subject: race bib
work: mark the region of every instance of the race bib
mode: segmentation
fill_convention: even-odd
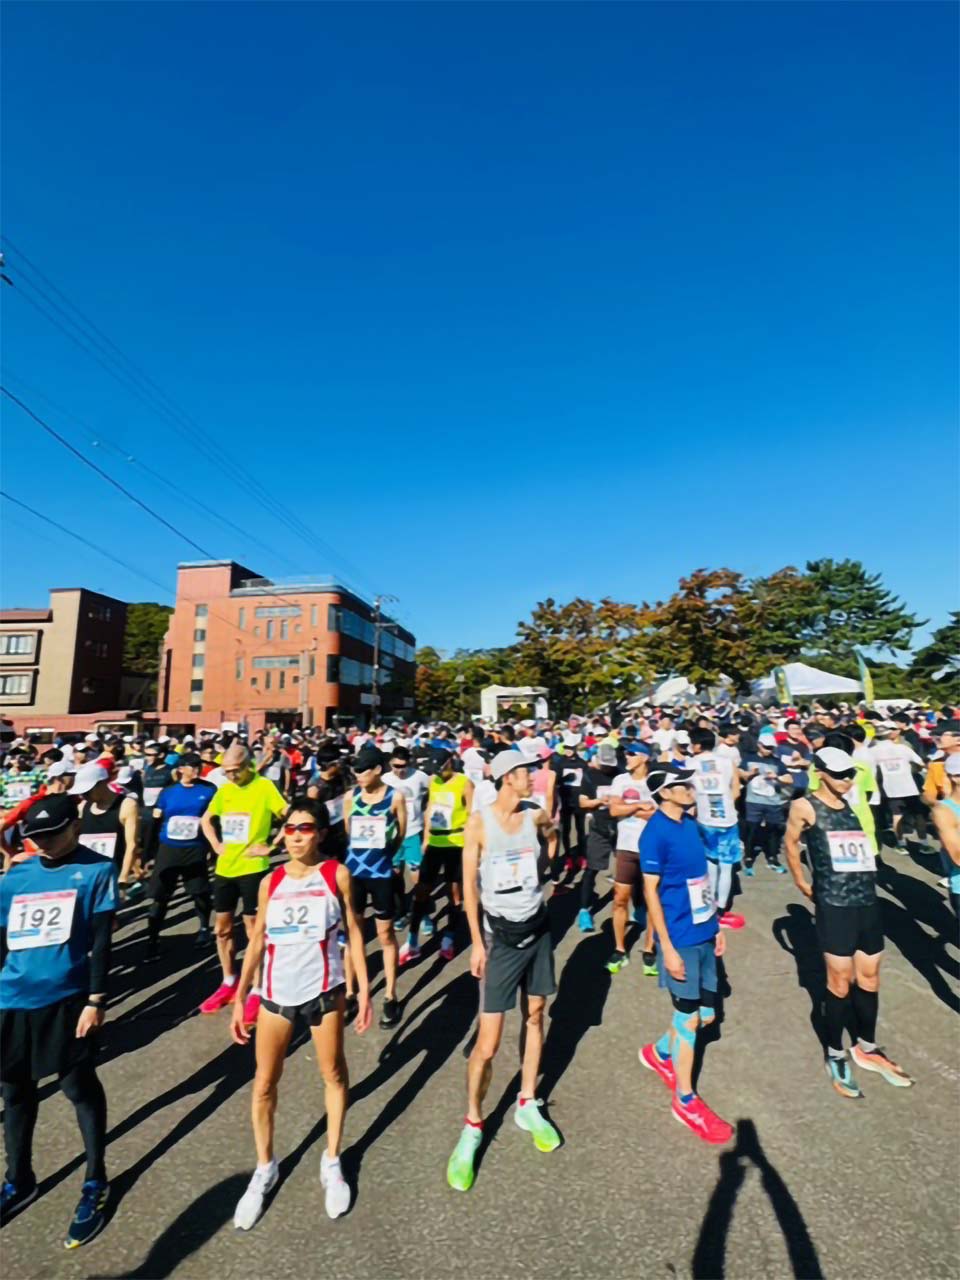
[[[8,781],[4,788],[6,799],[18,803],[29,798],[33,793],[33,788],[31,783],[26,781]]]
[[[100,834],[83,834],[80,838],[81,843],[98,855],[109,859],[113,859],[117,840],[117,833],[102,833]]]
[[[356,848],[373,849],[384,849],[386,844],[386,818],[382,816],[352,815],[350,823],[350,841]]]
[[[617,850],[622,851],[627,851],[638,854],[639,841],[646,824],[645,820],[637,817],[622,819],[618,824],[617,835]]]
[[[771,780],[773,774],[763,773],[759,773],[752,781],[752,789],[754,794],[767,797],[772,797],[776,795],[776,789],[774,784]]]
[[[343,822],[344,795],[325,801],[329,820],[331,825]]]
[[[329,896],[321,891],[307,889],[300,892],[289,893],[269,900],[266,919],[266,934],[269,942],[280,945],[302,942],[319,942],[325,938],[329,927],[328,914]]]
[[[533,849],[518,850],[493,855],[490,860],[490,870],[492,885],[495,892],[502,893],[520,889],[534,889],[538,886],[537,865],[537,856]]]
[[[430,825],[432,830],[441,831],[449,830],[452,825],[452,817],[455,806],[455,800],[451,797],[444,797],[434,802],[431,811]]]
[[[7,928],[7,943],[10,951],[60,945],[69,941],[77,895],[77,890],[65,890],[14,895],[11,903]]]
[[[700,793],[697,797],[697,818],[703,825],[708,826],[726,822],[728,818],[726,798],[724,794],[706,794]]]
[[[168,840],[193,840],[197,838],[200,825],[200,819],[194,816],[179,815],[168,818],[166,831]]]
[[[706,874],[700,877],[688,878],[686,882],[692,919],[694,924],[703,924],[712,918],[715,912],[715,907],[709,882],[709,878]]]
[[[564,787],[577,788],[581,785],[582,769],[565,769],[563,773],[563,783]]]
[[[246,845],[250,841],[251,815],[247,813],[229,813],[221,816],[221,832],[223,844],[235,844]]]
[[[903,769],[904,761],[900,760],[881,761],[881,768],[885,774],[895,774],[900,773]]]
[[[859,872],[876,872],[876,859],[867,837],[862,831],[827,831],[829,851],[833,870],[840,873]]]
[[[156,803],[158,797],[163,787],[145,787],[143,793],[143,802],[145,807],[152,808]]]
[[[719,773],[715,772],[704,772],[697,776],[698,789],[707,794],[719,794],[722,790],[722,781]]]

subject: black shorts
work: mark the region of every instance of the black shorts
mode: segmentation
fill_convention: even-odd
[[[881,910],[878,901],[865,906],[838,906],[817,902],[815,912],[817,933],[821,950],[825,954],[848,958],[858,951],[868,955],[876,955],[884,951],[884,937]]]
[[[463,847],[444,847],[428,844],[423,856],[419,870],[419,882],[427,888],[433,889],[439,882],[442,874],[443,881],[448,884],[462,884],[463,876],[462,865]]]
[[[280,1005],[263,997],[261,999],[261,1007],[271,1013],[282,1016],[292,1023],[296,1023],[298,1017],[303,1018],[307,1025],[312,1028],[319,1026],[328,1013],[344,1009],[346,988],[343,983],[326,992],[320,993],[311,1000],[299,1005]]]
[[[235,915],[238,903],[242,903],[242,915],[247,916],[255,916],[258,908],[258,899],[260,882],[270,869],[237,877],[213,876],[213,904],[215,913]]]
[[[184,855],[182,851],[160,843],[150,883],[150,893],[154,899],[169,899],[175,891],[178,879],[182,879],[185,892],[193,897],[208,893],[210,889],[209,876],[205,859],[197,860],[193,850],[194,861],[187,863],[182,862]]]
[[[887,798],[887,803],[892,818],[907,814],[915,816],[925,814],[926,808],[918,795],[898,798]]]
[[[485,933],[486,953],[486,964],[481,986],[481,1012],[486,1013],[504,1013],[516,1007],[518,990],[533,996],[550,996],[556,992],[553,945],[548,928],[526,948],[516,948],[489,932]]]
[[[7,1008],[0,1011],[0,1079],[4,1083],[16,1083],[27,1080],[37,1081],[49,1076],[62,1075],[79,1066],[95,1062],[100,1037],[98,1032],[91,1032],[81,1039],[76,1036],[77,1022],[88,998],[84,993],[38,1009]]]
[[[394,893],[392,876],[381,878],[358,877],[354,876],[352,880],[352,892],[353,908],[358,920],[362,919],[369,901],[372,905],[374,917],[379,920],[392,921],[396,915]]]
[[[611,856],[615,853],[615,843],[613,839],[591,829],[587,834],[585,845],[585,853],[588,869],[600,873],[608,868]]]
[[[616,884],[627,885],[634,888],[640,885],[642,881],[640,866],[639,854],[625,850],[617,850],[616,855],[614,879]]]

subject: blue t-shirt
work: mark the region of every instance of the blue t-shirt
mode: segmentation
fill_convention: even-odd
[[[809,770],[804,768],[789,767],[787,762],[797,756],[804,760],[810,762],[812,755],[811,749],[802,743],[785,743],[777,747],[776,756],[783,767],[783,773],[789,773],[793,780],[794,787],[801,790],[807,790],[809,779]]]
[[[710,896],[706,851],[695,819],[689,816],[675,822],[658,809],[648,821],[640,837],[639,850],[641,868],[644,873],[659,876],[658,892],[670,941],[677,948],[697,945],[715,938],[719,927],[713,902]]]
[[[35,856],[22,863],[15,863],[0,882],[0,927],[6,928],[8,953],[0,975],[0,1008],[34,1009],[57,1003],[68,997],[89,992],[89,954],[92,944],[92,916],[117,910],[116,873],[112,859],[106,859],[81,845],[67,861],[54,866]],[[28,945],[19,950],[18,944],[40,941],[41,945]],[[68,933],[64,926],[70,920]]]
[[[199,828],[199,821],[216,793],[216,787],[199,779],[188,787],[179,782],[164,788],[157,797],[153,808],[162,811],[163,815],[159,838],[160,842],[184,850],[193,849],[204,850],[208,845]],[[185,818],[186,822],[174,822],[173,831],[169,830],[171,819]],[[190,834],[196,821],[196,830]]]

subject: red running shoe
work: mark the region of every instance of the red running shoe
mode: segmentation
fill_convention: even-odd
[[[690,1129],[705,1142],[716,1144],[724,1144],[732,1138],[734,1131],[732,1126],[718,1116],[697,1096],[685,1107],[674,1094],[672,1101],[672,1111],[675,1118]]]
[[[199,1007],[199,1013],[204,1014],[214,1014],[233,1002],[236,992],[236,984],[222,983],[213,994],[203,1001]]]
[[[719,923],[720,927],[734,930],[742,929],[745,925],[745,918],[738,914],[730,912],[723,912],[719,918]]]
[[[577,860],[579,870],[583,871],[587,869],[587,861],[586,857],[581,855]]]
[[[653,1043],[643,1046],[639,1051],[638,1056],[642,1065],[655,1072],[673,1094],[676,1084],[675,1073],[670,1059],[663,1060],[659,1056]]]

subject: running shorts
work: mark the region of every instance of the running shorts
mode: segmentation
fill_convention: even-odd
[[[838,906],[817,902],[815,910],[816,928],[821,950],[825,954],[849,958],[859,951],[867,955],[878,955],[884,950],[884,936],[880,903],[876,902],[863,906]]]
[[[480,1004],[482,1013],[504,1013],[515,1008],[519,989],[532,996],[551,996],[556,990],[552,936],[548,928],[526,948],[516,948],[490,933],[486,933],[486,967],[481,983]]]
[[[47,1006],[29,1009],[11,1008],[0,1010],[0,1079],[4,1083],[16,1083],[28,1080],[36,1081],[49,1076],[65,1074],[75,1068],[95,1061],[100,1037],[98,1032],[91,1032],[81,1039],[76,1036],[77,1021],[88,1000],[85,994],[78,994]]]
[[[628,885],[632,888],[639,886],[642,880],[640,865],[639,854],[628,851],[618,850],[616,856],[614,878],[616,884]]]
[[[726,828],[716,828],[697,824],[706,849],[706,856],[713,861],[732,866],[741,861],[741,844],[738,828],[736,824]]]
[[[429,888],[434,888],[442,878],[448,884],[462,884],[462,848],[433,846],[428,844],[420,865],[419,882]]]
[[[374,916],[376,920],[392,921],[396,913],[393,882],[392,877],[376,878],[352,876],[352,889],[353,909],[359,921],[363,919],[368,902],[372,903]]]
[[[395,870],[401,870],[405,865],[413,871],[419,870],[423,858],[422,839],[420,832],[406,836],[399,849],[393,856],[393,866]]]
[[[261,1007],[269,1012],[283,1017],[292,1023],[296,1023],[298,1017],[302,1018],[310,1028],[318,1027],[327,1014],[344,1008],[346,987],[343,983],[326,992],[321,992],[310,1000],[298,1005],[280,1005],[261,996]]]
[[[258,908],[259,885],[264,876],[270,869],[236,877],[213,876],[213,906],[216,913],[234,915],[238,904],[242,904],[242,915],[247,916],[255,916]]]
[[[609,865],[610,859],[615,852],[615,842],[613,838],[605,836],[591,829],[587,835],[585,843],[585,853],[588,869],[597,872],[605,871]]]
[[[668,990],[672,996],[700,1001],[702,992],[716,993],[718,980],[714,938],[696,945],[675,948],[684,963],[685,977],[681,982],[674,978],[667,971],[658,938],[657,950],[659,974],[658,986]]]

